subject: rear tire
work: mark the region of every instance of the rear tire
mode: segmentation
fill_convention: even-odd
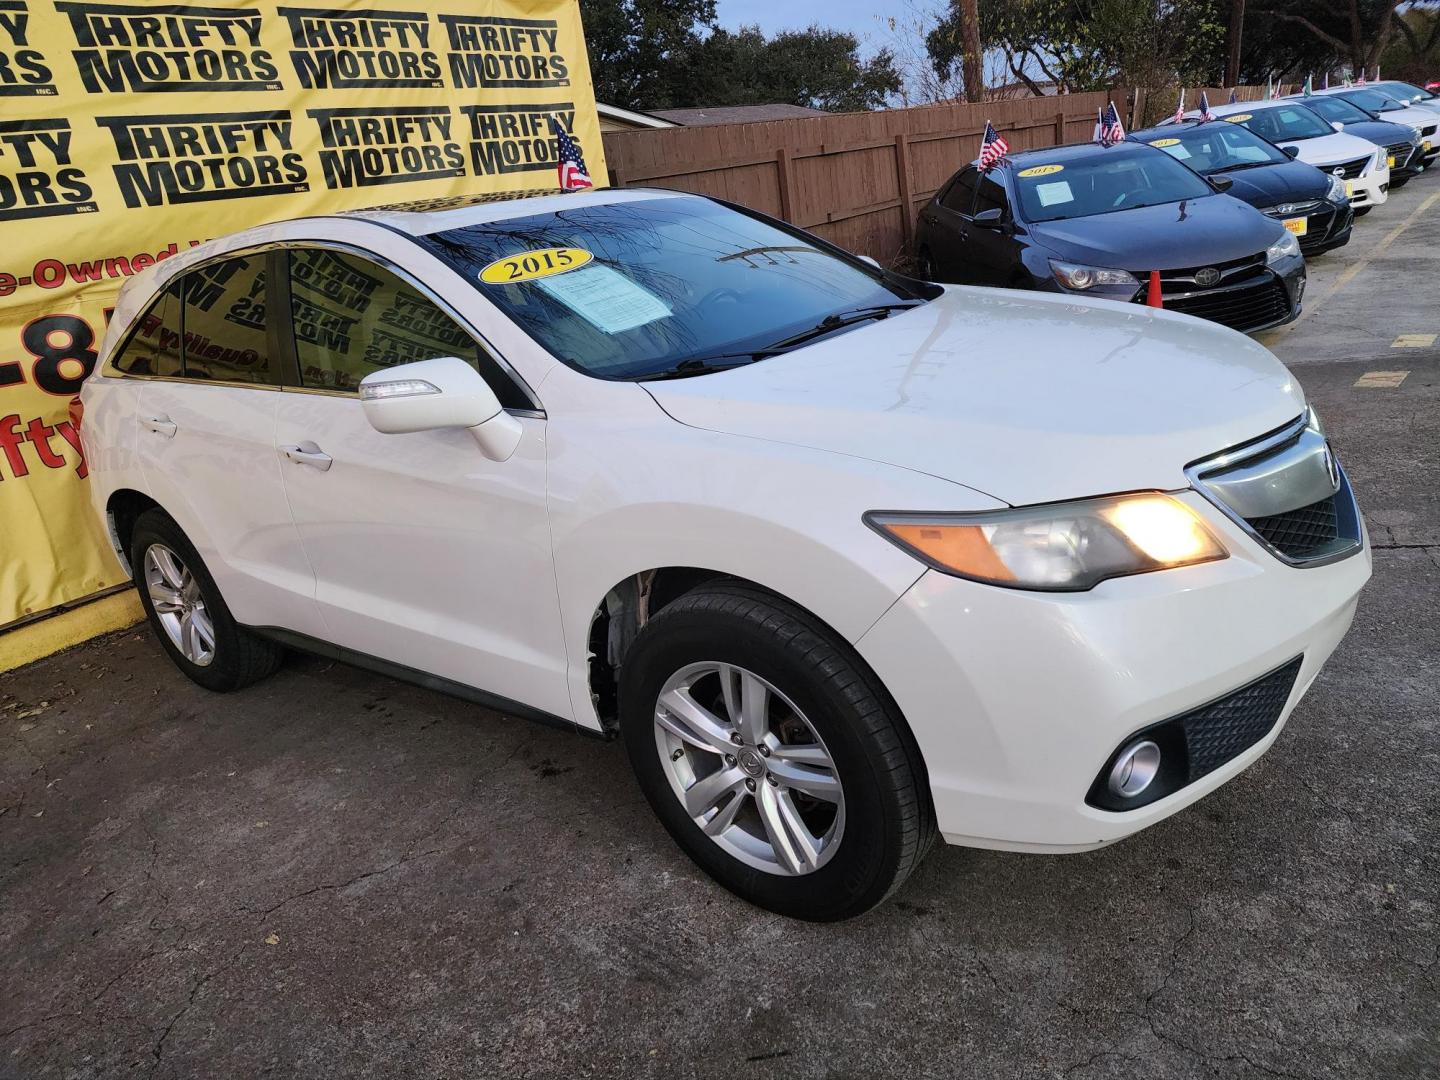
[[[130,559],[136,585],[151,626],[174,664],[194,682],[212,691],[225,692],[241,689],[273,674],[283,660],[283,648],[236,623],[201,558],[176,522],[161,510],[150,509],[137,518],[131,540]]]
[[[905,881],[932,845],[936,829],[921,752],[890,697],[851,648],[803,610],[754,587],[720,583],[699,587],[661,610],[639,633],[620,670],[621,731],[641,788],[667,831],[703,870],[736,895],[778,914],[815,921],[832,921],[859,915],[885,900]]]

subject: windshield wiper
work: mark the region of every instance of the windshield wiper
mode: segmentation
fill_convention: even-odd
[[[1265,166],[1278,163],[1279,162],[1259,161],[1257,162],[1243,162],[1213,170],[1211,174],[1220,173],[1224,173]]]
[[[688,358],[677,363],[674,367],[656,372],[631,376],[629,380],[644,382],[686,378],[741,367],[784,351],[780,349],[765,348],[753,350],[714,354],[709,356]]]
[[[828,315],[813,327],[777,342],[769,348],[773,350],[785,350],[799,345],[847,326],[872,319],[885,319],[894,311],[910,309],[924,302],[917,300],[877,305],[853,310],[853,311]]]

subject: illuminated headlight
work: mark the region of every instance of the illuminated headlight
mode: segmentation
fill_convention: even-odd
[[[1287,230],[1282,235],[1279,239],[1267,249],[1266,256],[1267,264],[1272,264],[1280,260],[1300,253],[1300,246],[1296,237]]]
[[[1228,552],[1194,512],[1173,497],[1158,493],[1144,493],[978,514],[921,513],[917,514],[871,512],[864,520],[880,534],[936,570],[977,581],[1016,588],[1049,591],[1086,591],[1105,579],[1224,559]]]
[[[1338,203],[1347,200],[1347,194],[1345,185],[1342,179],[1334,175],[1330,175],[1327,193],[1327,197],[1330,201]]]
[[[1081,291],[1100,285],[1112,285],[1138,287],[1138,282],[1134,276],[1126,271],[1117,269],[1071,264],[1052,259],[1048,262],[1056,277],[1066,288]]]

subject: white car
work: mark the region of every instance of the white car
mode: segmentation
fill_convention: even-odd
[[[710,874],[744,898],[787,915],[830,920],[862,912],[893,892],[939,835],[952,844],[1041,852],[1088,851],[1159,821],[1228,781],[1263,754],[1346,631],[1372,563],[1355,499],[1296,380],[1263,346],[1218,325],[1140,305],[919,283],[882,270],[789,226],[694,195],[628,189],[313,218],[259,227],[185,251],[126,283],[81,403],[93,494],[166,652],[201,686],[232,691],[276,671],[284,645],[337,657],[592,735],[624,737],[640,786],[674,839]]]
[[[1408,105],[1385,91],[1370,87],[1336,87],[1314,91],[1314,96],[1341,97],[1357,107],[1378,116],[1380,120],[1410,127],[1419,142],[1425,165],[1429,167],[1440,152],[1440,115],[1435,109]]]
[[[1224,105],[1212,108],[1211,113],[1220,120],[1241,124],[1307,163],[1344,181],[1347,195],[1358,216],[1387,201],[1390,176],[1388,161],[1383,150],[1367,140],[1341,132],[1296,99],[1278,99]],[[1187,118],[1198,118],[1198,110],[1186,114]]]

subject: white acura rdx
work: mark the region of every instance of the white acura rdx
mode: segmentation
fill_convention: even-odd
[[[950,843],[1048,853],[1092,849],[1161,820],[1233,777],[1264,753],[1347,629],[1371,559],[1352,491],[1294,377],[1258,343],[1217,325],[1138,305],[923,283],[897,276],[765,216],[676,192],[629,190],[364,212],[257,227],[172,257],[125,285],[82,401],[94,500],[134,577],[160,642],[183,673],[212,690],[235,690],[274,672],[287,645],[341,658],[521,714],[625,742],[641,788],[676,841],[719,882],[755,903],[793,916],[833,920],[867,910],[899,886],[939,834]]]

